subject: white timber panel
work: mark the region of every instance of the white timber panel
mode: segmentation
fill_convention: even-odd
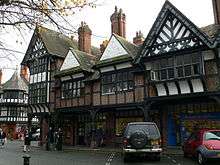
[[[115,37],[113,34],[102,56],[100,60],[102,61],[103,60],[109,59],[115,57],[128,54],[127,52],[120,43]]]
[[[113,66],[110,66],[106,67],[100,68],[101,73],[107,72],[115,70]]]
[[[158,96],[166,96],[167,94],[165,87],[163,84],[156,84],[156,85]]]
[[[178,94],[178,90],[176,84],[173,82],[169,82],[168,84],[167,82],[168,92],[169,90],[169,95],[177,95]]]
[[[116,69],[118,70],[121,69],[128,68],[132,67],[132,64],[129,62],[125,62],[127,63],[124,63],[116,65]]]
[[[196,92],[194,93],[199,92],[203,92],[204,90],[203,85],[201,79],[195,79],[191,80],[191,81],[193,89],[193,92]]]
[[[185,94],[190,93],[190,89],[189,85],[187,81],[180,81],[178,82],[179,84],[180,89],[181,93],[181,94]]]

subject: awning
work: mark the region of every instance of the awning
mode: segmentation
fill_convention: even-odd
[[[44,104],[39,104],[37,105],[29,105],[28,108],[28,113],[34,114],[49,113],[50,112],[48,106]]]

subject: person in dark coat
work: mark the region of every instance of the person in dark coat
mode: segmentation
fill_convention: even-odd
[[[54,132],[52,128],[53,127],[49,127],[49,130],[47,134],[47,145],[46,143],[47,147],[46,145],[46,150],[49,150],[47,151],[51,150],[54,145]]]
[[[4,131],[0,128],[0,142],[3,147],[5,143],[5,141],[6,135]]]
[[[63,133],[60,127],[57,133],[57,140],[56,149],[59,151],[63,150],[62,149],[63,137]]]
[[[23,151],[25,152],[30,151],[31,137],[31,133],[27,131],[26,130],[24,141],[24,147]]]

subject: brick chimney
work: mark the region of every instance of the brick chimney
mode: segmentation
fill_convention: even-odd
[[[29,81],[29,78],[28,67],[24,65],[21,65],[20,76],[25,79],[27,80],[25,81]]]
[[[126,38],[126,16],[123,12],[122,9],[119,9],[119,12],[116,5],[115,7],[115,10],[113,14],[112,14],[110,18],[111,22],[111,29],[112,33],[114,33],[122,37]]]
[[[84,22],[81,22],[81,25],[78,30],[78,46],[79,50],[83,51],[87,53],[91,54],[91,38],[92,32],[88,25]]]
[[[213,6],[214,18],[215,24],[220,24],[220,0],[212,0]]]
[[[2,76],[3,72],[2,74],[2,69],[0,69],[0,87],[2,84]]]
[[[136,35],[133,39],[133,43],[137,45],[139,45],[143,44],[144,40],[144,39],[143,35],[141,31],[137,32],[136,31]]]

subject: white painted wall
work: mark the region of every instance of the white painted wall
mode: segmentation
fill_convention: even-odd
[[[180,87],[181,93],[181,94],[185,94],[190,93],[190,89],[189,85],[187,81],[180,81],[178,82]]]
[[[178,90],[176,84],[173,82],[168,82],[167,85],[169,91],[169,95],[177,95],[178,94]]]
[[[113,34],[102,56],[100,60],[102,60],[111,59],[111,58],[119,56],[128,54],[127,52],[120,43],[115,37]]]
[[[156,84],[157,92],[158,92],[158,96],[166,96],[167,94],[167,93],[163,84]]]
[[[193,88],[193,92],[203,92],[204,90],[202,82],[200,79],[195,79],[191,80],[191,81]]]
[[[69,51],[62,65],[60,70],[62,70],[60,71],[68,69],[79,66],[80,65],[76,58],[72,52],[72,51],[69,50]]]

